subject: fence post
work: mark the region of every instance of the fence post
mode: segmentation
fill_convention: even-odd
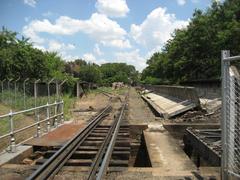
[[[49,120],[50,116],[49,105],[49,103],[47,103],[47,120],[48,118],[47,123],[47,132],[49,132],[51,130],[50,119]]]
[[[55,100],[59,101],[59,88],[57,79],[55,83],[56,85],[56,99]]]
[[[6,81],[6,79],[3,79],[1,82],[1,93],[2,91],[1,97],[1,101],[4,102],[4,93],[3,95],[4,87],[4,81]]]
[[[24,109],[26,109],[26,82],[30,79],[28,78],[24,80],[23,84],[23,88],[24,98],[23,96],[24,100]]]
[[[54,118],[54,126],[57,127],[58,127],[58,123],[57,110],[57,103],[55,100],[54,105],[54,111],[55,109],[54,114],[55,117]]]
[[[227,169],[227,131],[226,127],[227,123],[226,124],[227,118],[227,100],[226,102],[227,94],[227,81],[229,73],[229,62],[224,60],[226,58],[230,56],[230,51],[223,50],[222,52],[221,50],[221,67],[222,85],[222,119],[221,123],[222,135],[221,134],[222,142],[222,149],[221,168],[221,176],[224,180],[228,178]]]
[[[10,132],[11,130],[10,134],[11,132],[10,138],[11,136],[10,141],[10,152],[15,153],[16,151],[16,144],[14,134],[14,128],[13,119],[13,115],[12,110],[10,110],[9,114],[10,128]]]
[[[61,104],[61,122],[64,123],[64,101],[62,99]]]
[[[50,103],[50,87],[49,86],[52,82],[53,80],[54,82],[54,78],[51,79],[51,80],[47,82],[47,86],[48,94],[48,103]]]
[[[11,105],[12,105],[11,93],[10,88],[10,82],[14,79],[8,79],[8,94],[9,92],[8,99],[8,104]],[[10,102],[11,102],[11,103],[10,104]]]
[[[15,107],[17,107],[16,103],[17,105],[17,83],[20,79],[20,77],[14,81],[14,97],[15,103]]]
[[[39,120],[40,122],[40,115],[38,113],[37,118],[37,123],[38,121],[37,128],[37,135],[35,136],[40,137],[41,135],[41,128]]]
[[[37,89],[37,83],[41,80],[39,79],[35,81],[34,84],[34,95],[35,103],[35,107],[37,107],[37,92],[38,94]]]
[[[62,85],[68,80],[66,79],[60,83],[59,86],[59,93],[61,97],[62,97],[63,96],[62,91]],[[62,98],[61,98],[61,99],[62,99]]]

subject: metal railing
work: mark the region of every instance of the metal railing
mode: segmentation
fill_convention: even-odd
[[[230,57],[230,51],[222,51],[222,110],[222,120],[221,124],[222,132],[222,169],[221,173],[222,179],[240,179],[240,77],[239,73],[240,61],[240,56]]]
[[[5,134],[0,136],[0,142],[3,138],[10,137],[10,145],[9,147],[10,151],[8,152],[16,152],[16,145],[15,136],[16,134],[26,130],[35,126],[37,127],[36,130],[36,136],[39,137],[41,136],[41,124],[45,122],[46,122],[47,132],[51,130],[51,120],[53,121],[52,126],[57,127],[59,123],[60,124],[64,122],[64,103],[62,99],[62,101],[51,103],[53,104],[48,104],[32,108],[25,110],[14,112],[11,109],[8,114],[0,115],[0,121],[2,121],[7,118],[8,120],[10,130]],[[16,129],[14,125],[14,120],[13,120],[15,116],[24,114],[25,113],[31,113],[29,112],[33,112],[36,120],[31,124],[26,126],[19,129]],[[53,116],[50,111],[52,107],[53,109]],[[41,120],[40,118],[41,116],[45,117]],[[44,112],[45,109],[45,114]]]

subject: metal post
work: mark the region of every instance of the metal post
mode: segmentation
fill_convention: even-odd
[[[222,135],[221,133],[222,141],[222,146],[221,171],[221,176],[223,180],[228,179],[227,170],[227,132],[226,128],[227,122],[227,101],[226,102],[227,94],[227,81],[229,73],[229,67],[230,63],[228,61],[224,61],[225,58],[230,57],[230,51],[227,51],[225,50],[221,52],[221,67],[222,85],[222,118],[221,123]]]
[[[10,82],[14,79],[8,79],[8,89],[9,93],[8,91],[9,95],[8,98],[8,102],[10,105],[11,97],[10,86]],[[12,103],[11,102],[11,104],[12,104]]]
[[[17,100],[17,83],[20,79],[20,76],[18,79],[14,81],[14,94],[15,106],[16,108]]]
[[[59,90],[58,81],[57,80],[55,81],[56,87],[56,99],[55,100],[59,101]]]
[[[50,103],[50,86],[49,88],[50,84],[54,81],[54,78],[53,78],[47,83],[48,97],[48,103]]]
[[[68,80],[66,79],[59,84],[59,88],[60,96],[63,96],[62,91],[62,85]]]
[[[24,100],[24,109],[26,109],[26,82],[30,79],[28,78],[24,80],[23,84],[23,88],[24,98],[23,96]]]
[[[57,127],[58,127],[58,123],[57,110],[57,103],[55,100],[54,105],[54,110],[55,108],[54,115],[55,115],[54,122],[54,126]]]
[[[38,113],[37,118],[37,123],[38,121],[37,128],[37,137],[40,137],[41,135],[41,128],[39,120],[40,122],[40,115]]]
[[[10,110],[9,114],[10,128],[11,133],[10,131],[11,134],[10,137],[11,135],[10,144],[10,152],[15,153],[16,151],[16,146],[14,134],[14,132],[13,134],[14,130],[13,115],[12,110]]]
[[[37,92],[38,94],[37,89],[37,83],[41,80],[39,79],[35,81],[34,84],[34,95],[35,103],[35,107],[37,107]]]
[[[64,123],[64,101],[62,99],[61,104],[61,114],[62,112],[61,117],[61,122]]]
[[[49,120],[50,116],[49,105],[47,102],[47,120],[48,118],[47,123],[47,132],[49,132],[51,130],[50,119]]]
[[[38,94],[37,89],[37,83],[41,80],[39,79],[35,81],[34,84],[34,97],[35,105],[35,109],[37,106],[37,92]],[[36,108],[35,113],[35,119],[37,122],[37,111],[38,111]]]
[[[5,79],[1,81],[1,87],[2,93],[1,97],[2,97],[1,101],[4,102],[4,93],[3,95],[4,87],[4,82],[7,80]]]

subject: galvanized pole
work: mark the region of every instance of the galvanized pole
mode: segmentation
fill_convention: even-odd
[[[41,80],[39,79],[35,81],[34,84],[34,97],[35,105],[35,109],[37,106],[37,92],[38,94],[37,89],[37,83]],[[39,110],[36,109],[35,112],[35,119],[37,122],[37,115]]]
[[[55,100],[54,105],[54,117],[55,115],[54,122],[54,126],[57,127],[58,127],[58,123],[57,110],[57,103]]]
[[[59,84],[59,88],[60,96],[64,95],[62,93],[62,85],[68,80],[66,79]]]
[[[34,95],[35,103],[35,107],[37,107],[37,92],[38,94],[37,89],[37,83],[41,80],[39,79],[35,81],[34,84]]]
[[[18,79],[14,81],[14,94],[15,106],[16,108],[17,100],[17,83],[20,79],[20,76]]]
[[[8,79],[8,94],[9,92],[8,100],[8,104],[10,104],[11,98],[10,86],[10,82],[14,79]],[[12,104],[12,103],[11,102],[11,104]]]
[[[57,80],[55,81],[56,87],[56,99],[54,100],[58,101],[59,99],[59,90],[58,81]]]
[[[13,117],[12,110],[10,110],[9,114],[10,128],[11,135],[9,136],[11,136],[10,141],[10,152],[15,153],[16,151],[16,144],[14,134],[14,128]]]
[[[49,88],[50,84],[54,81],[54,78],[53,78],[47,83],[48,97],[48,103],[50,103],[50,86]]]
[[[7,80],[5,79],[1,81],[1,85],[2,93],[2,97],[1,95],[2,99],[1,99],[3,103],[4,101],[4,93],[3,95],[4,87],[4,82]]]
[[[47,119],[47,131],[48,133],[51,129],[50,120],[50,116],[49,105],[47,102],[47,115],[46,113]]]
[[[24,109],[26,109],[26,82],[30,79],[28,78],[24,80],[23,85],[24,101]]]
[[[222,140],[222,149],[221,168],[221,176],[223,180],[228,179],[227,170],[227,131],[226,127],[227,123],[227,100],[226,102],[227,94],[227,82],[229,74],[229,68],[230,64],[229,61],[224,61],[225,58],[230,57],[230,51],[224,50],[222,51],[221,52],[221,67],[222,85],[222,111],[221,126],[222,132],[221,136]]]

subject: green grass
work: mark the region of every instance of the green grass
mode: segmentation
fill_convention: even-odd
[[[118,89],[112,89],[112,87],[100,87],[97,89],[91,90],[87,93],[95,93],[93,94],[101,93],[101,91],[105,91],[105,92],[117,95],[124,95],[126,93],[128,88],[127,87],[123,87]]]

